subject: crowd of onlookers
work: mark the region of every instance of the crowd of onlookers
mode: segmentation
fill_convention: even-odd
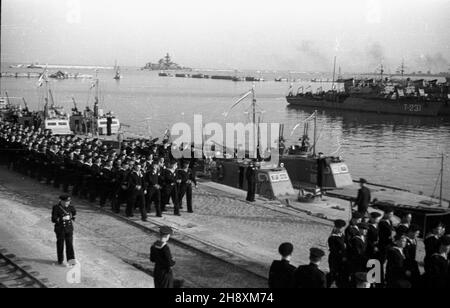
[[[280,245],[279,250],[281,260],[274,261],[271,267],[269,277],[269,286],[273,288],[305,287],[320,288],[336,287],[341,288],[383,288],[450,288],[449,258],[450,250],[450,235],[446,234],[445,226],[441,222],[433,224],[431,232],[424,237],[425,255],[424,260],[418,260],[417,251],[418,243],[421,230],[419,226],[412,223],[413,218],[410,213],[402,213],[400,223],[395,224],[393,208],[385,208],[383,216],[380,212],[375,211],[365,216],[358,212],[354,213],[348,225],[344,220],[336,220],[328,241],[329,253],[328,258],[329,272],[326,274],[318,268],[326,252],[316,248],[311,248],[310,255],[310,264],[295,268],[290,262],[294,247],[291,243],[284,243]]]

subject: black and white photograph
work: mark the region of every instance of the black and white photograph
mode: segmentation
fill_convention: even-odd
[[[374,288],[450,289],[450,0],[226,0],[1,0],[0,145],[0,288],[106,288],[173,289],[167,293],[148,293],[174,304],[281,304],[281,289],[333,289]],[[300,294],[290,290],[283,294]]]

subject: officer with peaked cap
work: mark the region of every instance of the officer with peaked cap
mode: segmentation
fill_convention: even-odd
[[[256,186],[256,177],[257,169],[254,162],[252,160],[247,168],[246,174],[247,184],[247,195],[246,200],[250,202],[255,202]]]
[[[169,246],[167,244],[173,232],[172,228],[163,225],[160,229],[160,238],[151,246],[150,253],[150,261],[155,263],[154,274],[154,280],[155,288],[174,288],[174,281],[172,269],[176,262],[173,260]]]
[[[72,260],[75,260],[75,255],[73,245],[73,221],[75,220],[76,212],[75,208],[71,204],[71,200],[70,196],[66,195],[62,195],[59,199],[59,203],[53,207],[52,212],[52,222],[55,224],[54,229],[56,235],[57,241],[57,254],[58,262],[61,266],[64,261],[64,244],[66,247],[66,258],[68,263]]]
[[[355,202],[355,206],[357,206],[357,211],[365,217],[369,216],[368,215],[368,209],[371,199],[371,194],[369,189],[365,186],[367,182],[364,178],[360,178],[360,189],[358,190],[358,194]]]
[[[295,272],[295,286],[298,288],[326,288],[326,276],[319,268],[322,259],[325,254],[323,250],[314,247],[310,249],[310,264],[306,265],[299,266]]]

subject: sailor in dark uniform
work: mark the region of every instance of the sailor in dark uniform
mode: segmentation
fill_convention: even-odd
[[[126,211],[126,217],[133,217],[133,212],[137,203],[137,207],[139,207],[141,214],[141,220],[146,222],[147,218],[147,212],[145,206],[145,202],[144,187],[145,183],[144,181],[144,177],[141,171],[141,167],[138,163],[134,167],[133,172],[130,173],[128,177],[128,190],[129,188],[128,195],[128,201]]]
[[[68,193],[69,191],[69,186],[74,186],[76,182],[77,179],[75,175],[76,175],[76,165],[75,152],[69,152],[69,153],[64,159],[64,170],[65,174],[63,175],[62,182],[63,193]]]
[[[319,269],[320,263],[325,253],[320,249],[314,247],[310,249],[310,265],[305,265],[299,266],[296,270],[294,275],[295,277],[295,288],[325,288],[327,287],[325,274]]]
[[[371,194],[369,189],[365,186],[367,182],[365,179],[361,178],[360,181],[360,189],[358,190],[358,194],[355,202],[355,206],[357,206],[357,211],[365,217],[368,217],[368,209],[371,199]]]
[[[405,248],[403,249],[405,256],[405,266],[411,273],[410,281],[413,288],[420,286],[420,272],[418,263],[416,259],[417,251],[417,247],[418,243],[417,240],[420,234],[420,227],[415,224],[411,224],[408,230],[406,239],[407,241]]]
[[[102,168],[102,162],[101,158],[99,156],[95,157],[94,162],[90,169],[90,172],[91,176],[88,183],[89,197],[89,201],[91,202],[95,202],[99,194],[99,188],[102,187],[102,175],[103,177]]]
[[[379,243],[378,248],[379,246],[380,260],[382,265],[385,263],[387,250],[393,243],[393,236],[395,232],[392,220],[394,213],[393,209],[389,207],[384,210],[384,215],[382,219],[378,224],[379,236]]]
[[[252,160],[249,165],[246,172],[247,186],[247,196],[246,200],[250,202],[255,202],[256,186],[256,169],[255,164]]]
[[[390,288],[411,287],[409,280],[411,274],[407,267],[405,263],[406,258],[403,250],[406,245],[406,235],[397,234],[394,239],[394,246],[388,249],[387,252],[386,279],[387,287]]]
[[[359,212],[355,212],[352,214],[352,218],[348,226],[345,230],[345,242],[348,248],[350,245],[350,243],[353,237],[357,236],[359,233],[359,229],[357,225],[362,222],[362,216]]]
[[[425,237],[424,243],[425,247],[425,251],[424,266],[425,272],[427,272],[429,268],[429,261],[432,255],[439,252],[440,243],[440,239],[444,232],[444,226],[440,221],[433,226],[432,232]]]
[[[120,213],[120,208],[122,203],[127,203],[128,185],[129,166],[127,162],[123,162],[120,166],[120,168],[116,171],[115,178],[116,179],[115,184],[113,198],[112,203],[113,211],[116,213]]]
[[[192,200],[192,191],[193,191],[192,187],[194,184],[197,189],[197,183],[194,171],[191,169],[189,169],[189,162],[184,162],[183,169],[179,169],[177,173],[178,177],[181,181],[178,186],[178,199],[181,210],[182,206],[182,202],[185,195],[186,196],[187,210],[189,213],[193,213]]]
[[[412,214],[408,212],[404,212],[401,217],[401,221],[399,225],[397,227],[403,226],[407,228],[407,230],[410,226],[412,221]]]
[[[109,160],[102,166],[100,176],[101,174],[100,180],[99,178],[100,184],[100,206],[103,207],[105,206],[107,200],[111,200],[112,199],[114,184],[115,186],[115,180],[113,168],[113,161]]]
[[[163,169],[161,172],[161,181],[164,199],[162,201],[162,211],[165,211],[166,204],[169,204],[171,198],[174,206],[174,215],[181,216],[179,210],[179,206],[178,195],[177,184],[182,181],[178,179],[176,173],[177,166],[177,162],[173,161],[170,164],[170,168]]]
[[[320,152],[317,160],[317,185],[319,188],[321,193],[321,197],[324,192],[323,190],[324,180],[324,173],[327,167],[327,165],[326,158],[322,152]]]
[[[73,221],[75,220],[76,212],[75,208],[70,204],[71,200],[70,196],[66,195],[62,195],[58,204],[53,207],[52,212],[52,221],[55,225],[54,230],[56,235],[57,241],[57,256],[59,264],[63,264],[64,260],[64,244],[66,247],[66,259],[68,262],[75,259],[75,255],[73,245]]]
[[[428,267],[428,271],[426,274],[426,288],[438,288],[442,289],[446,288],[450,288],[449,273],[450,266],[449,264],[448,255],[450,252],[450,235],[445,235],[440,238],[438,251],[432,255],[429,259]]]
[[[378,225],[380,221],[382,216],[380,213],[376,212],[372,212],[369,216],[370,216],[368,227],[367,238],[367,254],[368,258],[373,259],[378,259],[379,257],[379,232]]]
[[[160,229],[160,239],[154,243],[151,247],[150,252],[150,261],[155,263],[154,273],[153,273],[155,288],[174,288],[174,280],[172,271],[172,267],[176,264],[172,257],[170,249],[167,243],[173,233],[172,229],[170,227],[162,226]]]
[[[146,173],[144,177],[146,190],[145,189],[146,197],[146,209],[149,214],[151,210],[151,205],[153,201],[155,203],[156,217],[162,217],[161,208],[161,187],[159,184],[159,179],[160,175],[157,162],[153,162],[149,169]]]
[[[350,270],[353,276],[351,281],[354,281],[354,274],[357,272],[363,272],[367,270],[367,263],[368,259],[367,254],[367,245],[366,238],[368,230],[368,223],[359,223],[358,226],[359,230],[359,234],[354,237],[350,242],[348,253],[348,257],[350,265]]]
[[[345,270],[346,255],[346,251],[345,236],[343,232],[344,228],[346,225],[345,221],[339,219],[334,222],[334,227],[330,236],[328,239],[328,246],[330,252],[328,258],[329,267],[330,271],[327,278],[328,287],[330,287],[333,282],[335,282],[338,288],[343,288],[347,285],[348,281],[348,276]]]
[[[281,256],[281,260],[274,260],[270,268],[269,273],[269,281],[268,279],[269,288],[294,288],[294,274],[296,269],[290,262],[293,250],[293,245],[290,243],[282,243],[278,250]]]

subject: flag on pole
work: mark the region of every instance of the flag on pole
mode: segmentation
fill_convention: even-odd
[[[297,128],[300,126],[300,123],[296,124],[298,125],[295,125],[291,132],[290,136],[292,136]]]
[[[297,128],[301,125],[299,124],[305,123],[315,118],[317,115],[316,111],[312,114],[308,117],[308,118],[294,126],[294,127],[291,132],[290,136],[292,136]]]
[[[227,117],[230,111],[235,107],[243,100],[251,94],[252,94],[252,90],[249,91],[239,98],[232,106],[228,111],[224,113],[225,117]]]
[[[42,87],[43,83],[48,81],[47,72],[46,68],[40,76],[38,80],[37,87]]]
[[[163,140],[165,140],[169,141],[171,137],[171,134],[169,129],[168,127],[165,131],[164,135]]]

